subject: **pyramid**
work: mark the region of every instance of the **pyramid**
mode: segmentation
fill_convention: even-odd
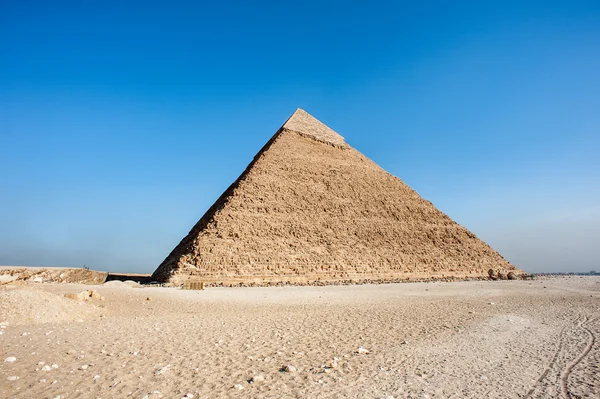
[[[343,137],[299,108],[257,154],[243,173],[218,199],[153,273],[156,281],[180,284],[190,279],[214,285],[229,285],[310,284],[375,281],[400,281],[414,279],[473,278],[486,277],[489,269],[521,272],[475,235],[452,220],[400,180],[348,145]]]

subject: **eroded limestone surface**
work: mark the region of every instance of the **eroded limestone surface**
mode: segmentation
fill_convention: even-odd
[[[397,281],[413,276],[421,278],[436,277],[485,278],[489,269],[509,271],[516,269],[488,245],[425,200],[398,178],[388,173],[356,150],[347,145],[342,137],[302,110],[297,110],[262,150],[239,178],[226,191],[155,271],[153,279],[178,283],[191,278],[213,283],[227,284],[289,282],[301,284],[329,281]]]

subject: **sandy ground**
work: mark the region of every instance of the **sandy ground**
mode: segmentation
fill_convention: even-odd
[[[600,277],[567,277],[527,281],[505,281],[312,287],[213,288],[202,291],[186,291],[170,288],[132,288],[118,281],[99,286],[67,284],[33,284],[0,288],[0,398],[182,398],[252,397],[257,398],[600,398]],[[92,287],[107,299],[79,302],[61,297],[65,293],[75,293]]]

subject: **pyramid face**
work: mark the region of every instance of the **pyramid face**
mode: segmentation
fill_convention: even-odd
[[[223,194],[156,270],[152,277],[158,281],[180,283],[190,279],[225,285],[239,284],[300,283],[377,280],[382,281],[396,281],[410,279],[455,277],[460,278],[485,276],[490,268],[505,271],[517,270],[499,254],[469,231],[456,223],[396,177],[388,173],[345,142],[344,138],[299,108],[258,154],[244,172]]]

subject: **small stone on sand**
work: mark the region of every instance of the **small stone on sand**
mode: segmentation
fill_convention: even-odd
[[[160,368],[155,371],[155,375],[159,375],[163,374],[169,370],[171,366],[171,364],[168,364]]]
[[[370,351],[365,348],[361,346],[361,347],[358,348],[357,353],[360,354],[368,354]]]

